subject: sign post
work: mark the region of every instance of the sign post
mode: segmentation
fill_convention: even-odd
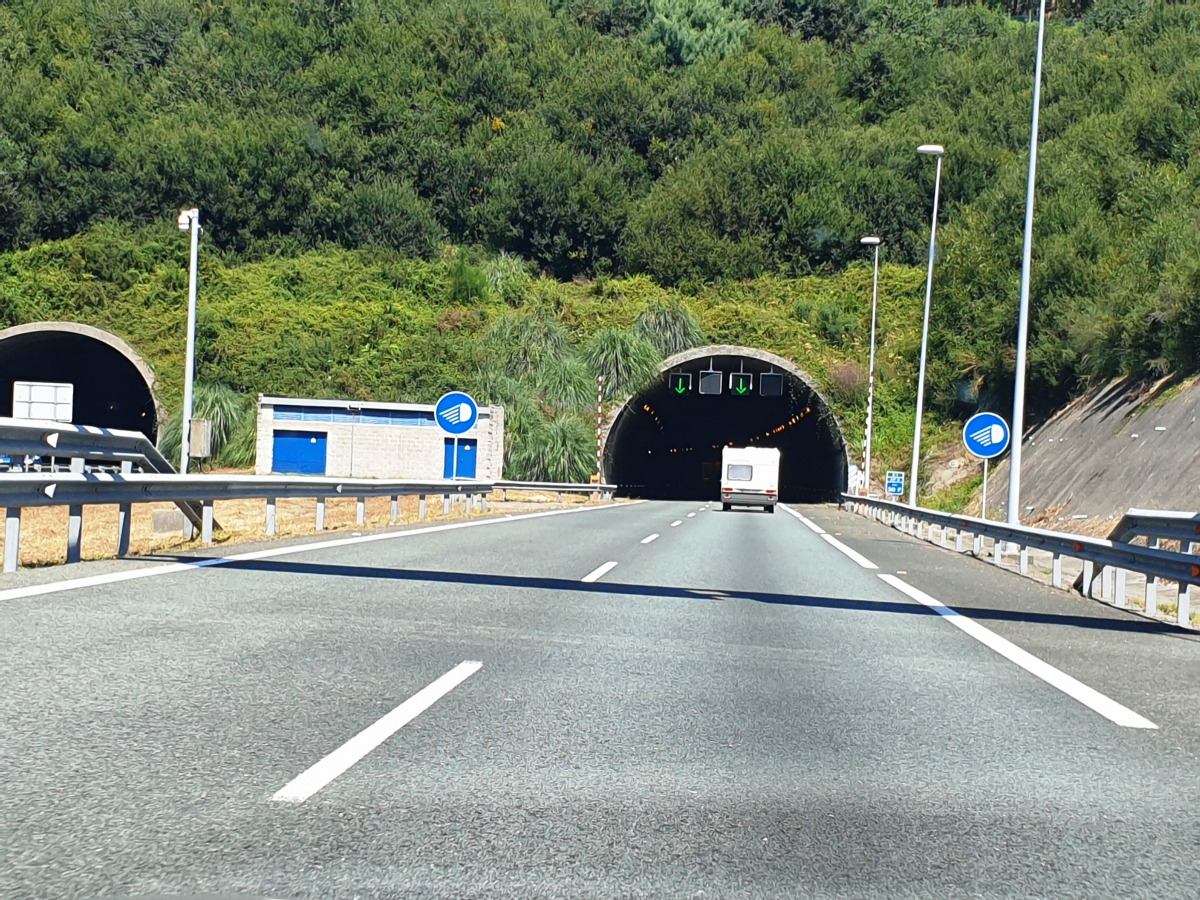
[[[478,408],[476,402],[468,394],[461,392],[449,392],[439,399],[435,408],[435,420],[443,432],[453,437],[451,479],[457,479],[458,445],[458,438],[475,427],[478,417]]]
[[[986,519],[987,499],[987,488],[990,459],[998,457],[1008,448],[1011,434],[1008,424],[998,415],[984,411],[973,416],[965,423],[963,431],[963,441],[968,453],[984,461],[984,470],[981,503],[981,518]]]

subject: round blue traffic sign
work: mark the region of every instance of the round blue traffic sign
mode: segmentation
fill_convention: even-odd
[[[465,434],[475,426],[478,416],[477,404],[468,394],[461,392],[449,392],[441,397],[435,406],[435,418],[438,425],[444,432],[455,436]]]
[[[980,459],[991,459],[1000,455],[1007,449],[1010,439],[1010,429],[1004,419],[994,413],[984,412],[975,414],[965,423],[963,431],[963,441],[969,453]]]

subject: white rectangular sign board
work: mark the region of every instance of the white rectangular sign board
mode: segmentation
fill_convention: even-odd
[[[30,419],[71,423],[73,414],[73,384],[16,381],[13,387],[13,406],[12,417],[18,419]]]

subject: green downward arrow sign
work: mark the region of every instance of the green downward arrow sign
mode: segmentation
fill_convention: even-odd
[[[744,394],[747,389],[743,382],[739,382],[739,384],[736,391],[740,394]]]
[[[685,392],[687,389],[681,379],[676,386],[676,392],[681,394]]]

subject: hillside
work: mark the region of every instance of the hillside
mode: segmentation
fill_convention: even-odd
[[[16,0],[0,6],[0,251],[4,251],[0,317],[7,324],[54,312],[109,324],[163,364],[164,390],[173,397],[182,251],[171,223],[179,207],[199,205],[206,225],[203,377],[239,390],[429,397],[463,367],[503,309],[550,310],[586,357],[586,343],[608,323],[632,329],[642,305],[686,303],[707,333],[781,349],[833,385],[832,365],[849,386],[838,406],[849,424],[858,394],[846,364],[865,364],[862,233],[881,234],[894,290],[882,324],[890,343],[885,399],[911,396],[913,332],[932,192],[932,166],[913,152],[925,140],[947,146],[928,398],[936,420],[963,414],[963,396],[1005,410],[1011,383],[1035,31],[1000,8],[909,0],[499,0]],[[1059,5],[1048,36],[1033,294],[1031,401],[1035,414],[1048,412],[1096,378],[1195,373],[1200,343],[1200,3],[1080,2]],[[466,246],[473,267],[492,274],[490,289],[451,279],[455,249]],[[898,418],[883,448],[905,444]],[[132,321],[129,304],[141,304],[151,321]],[[548,422],[565,403],[541,403]],[[501,287],[500,268],[524,273]]]
[[[668,355],[685,346],[713,343],[749,344],[793,358],[823,384],[851,440],[861,444],[864,415],[867,330],[859,326],[869,311],[871,270],[859,264],[837,276],[782,279],[771,276],[707,288],[692,296],[658,286],[644,276],[567,283],[534,275],[510,257],[479,257],[473,265],[466,254],[448,246],[444,257],[428,263],[383,250],[333,250],[241,263],[203,255],[198,326],[198,380],[249,399],[258,394],[431,402],[448,389],[469,387],[481,400],[507,405],[514,473],[585,477],[594,459],[593,411],[597,370],[608,372],[612,400],[620,399]],[[105,226],[81,236],[0,255],[0,325],[65,318],[106,328],[128,340],[155,369],[161,398],[177,421],[183,371],[187,243],[173,227],[135,233]],[[912,371],[917,354],[923,271],[909,267],[886,267],[881,276],[881,312],[894,324],[881,341],[878,446],[882,453],[901,453],[911,437]]]

